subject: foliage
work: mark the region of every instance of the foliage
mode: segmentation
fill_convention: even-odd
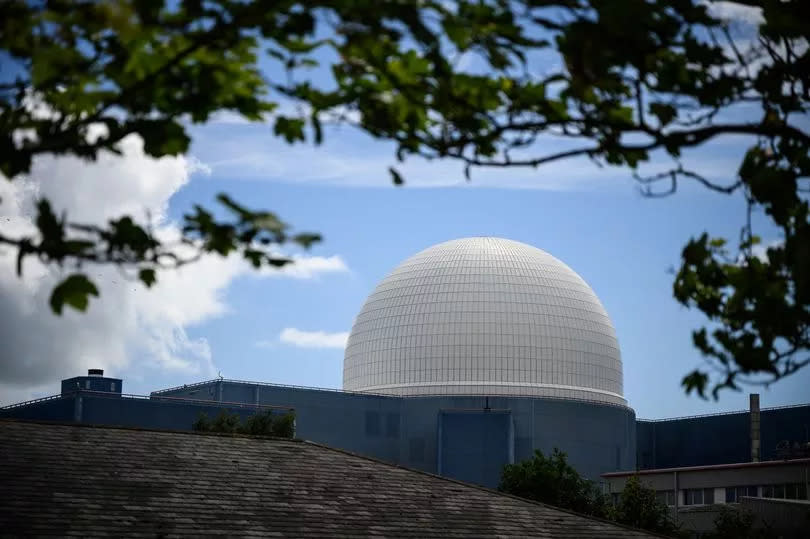
[[[199,206],[195,206],[194,212],[185,215],[182,230],[183,235],[174,242],[160,240],[147,228],[136,223],[128,215],[111,221],[106,227],[73,223],[55,215],[46,199],[39,202],[36,223],[39,235],[12,240],[0,234],[0,241],[18,245],[17,268],[18,275],[22,275],[24,258],[32,255],[47,263],[63,264],[69,261],[79,270],[84,264],[114,264],[129,271],[131,278],[139,280],[149,287],[157,281],[156,270],[177,267],[194,262],[208,252],[226,256],[237,250],[254,267],[268,266],[279,267],[291,262],[288,258],[278,255],[272,247],[288,241],[307,246],[321,239],[318,235],[310,234],[287,235],[287,226],[272,213],[249,210],[233,201],[227,195],[219,194],[218,200],[232,218],[217,221],[210,212]],[[64,304],[83,312],[87,307],[89,295],[99,296],[98,288],[83,273],[72,273],[53,289],[49,303],[56,314],[61,314]]]
[[[685,305],[698,307],[716,326],[711,332],[705,327],[693,332],[694,345],[718,367],[721,377],[712,390],[715,398],[719,389],[726,387],[737,389],[739,381],[762,381],[750,375],[764,374],[767,383],[793,373],[810,363],[810,206],[800,187],[800,179],[810,177],[810,159],[808,147],[784,139],[750,149],[738,173],[748,202],[749,216],[736,253],[730,253],[725,240],[704,234],[688,243],[682,252],[682,264],[674,285],[675,298]],[[750,216],[756,207],[761,207],[783,233],[780,242],[764,246],[752,230]],[[708,373],[696,370],[684,379],[684,386],[703,395],[708,378]]]
[[[737,246],[704,235],[687,243],[674,286],[675,299],[706,314],[712,329],[697,329],[693,339],[714,370],[697,369],[683,379],[684,389],[703,395],[746,382],[771,382],[796,371],[810,361],[810,222],[806,194],[810,165],[807,115],[810,92],[810,3],[799,0],[739,0],[760,12],[762,22],[743,29],[711,15],[712,0],[479,0],[244,2],[234,0],[126,1],[57,0],[48,3],[11,0],[0,5],[0,49],[19,66],[12,80],[0,80],[0,171],[10,179],[29,170],[33,157],[44,154],[69,154],[92,158],[134,132],[143,138],[146,152],[155,156],[183,153],[189,147],[188,122],[205,122],[217,111],[232,111],[250,120],[271,120],[275,134],[288,142],[321,141],[325,122],[350,122],[373,136],[396,143],[396,157],[452,158],[463,162],[468,176],[474,167],[534,167],[558,160],[585,156],[598,164],[628,166],[650,197],[674,193],[681,181],[692,181],[720,193],[742,193],[750,213],[763,210],[780,235],[763,256],[748,217]],[[152,284],[156,269],[185,262],[145,229],[123,219],[97,229],[55,217],[41,204],[38,239],[0,237],[0,242],[17,247],[21,259],[30,254],[52,263],[112,263],[134,268],[143,283]],[[284,263],[253,241],[260,233],[275,241],[310,242],[318,237],[279,235],[278,219],[271,214],[235,211],[236,222],[223,225],[201,209],[187,217],[183,238],[196,248],[217,253],[239,251],[251,261]],[[687,150],[714,140],[743,136],[752,143],[738,170],[723,181],[706,177],[683,161]],[[82,279],[73,279],[51,303],[83,308],[95,289]],[[639,167],[662,155],[672,159],[672,166],[660,173],[642,174]],[[395,185],[406,180],[393,166],[389,171]],[[101,125],[104,133],[92,135],[90,127]]]
[[[290,438],[294,437],[295,423],[295,415],[291,412],[283,414],[275,413],[269,410],[251,415],[242,423],[238,414],[222,410],[212,421],[205,412],[200,414],[192,427],[194,431],[267,436]]]
[[[720,511],[714,522],[715,528],[712,532],[707,535],[707,539],[766,539],[777,536],[767,526],[755,527],[756,516],[749,510],[739,507],[729,507],[721,506]]]
[[[63,0],[44,2],[11,1],[0,3],[0,58],[4,62],[0,82],[0,173],[12,180],[28,172],[35,156],[68,154],[94,160],[101,151],[119,152],[117,144],[131,133],[142,137],[146,154],[156,157],[185,153],[190,141],[186,131],[189,122],[205,122],[214,112],[229,110],[256,121],[275,106],[265,98],[268,85],[256,67],[259,40],[254,31],[261,25],[287,42],[306,29],[306,22],[288,19],[292,5],[280,6],[276,11],[229,1],[204,3],[188,0],[171,9],[162,2]],[[41,200],[36,210],[36,233],[15,238],[0,232],[0,242],[17,248],[17,272],[22,275],[24,259],[32,255],[47,264],[68,265],[74,271],[55,287],[49,301],[54,312],[60,314],[66,305],[81,311],[87,308],[89,296],[98,296],[98,289],[83,271],[86,265],[115,264],[148,287],[156,282],[159,270],[186,265],[209,253],[225,256],[236,252],[254,266],[282,266],[292,261],[278,254],[277,245],[291,243],[307,247],[320,240],[318,233],[291,234],[287,225],[271,212],[250,210],[221,193],[217,213],[196,205],[183,219],[180,237],[173,241],[157,237],[147,225],[138,223],[130,216],[123,216],[100,227],[56,215],[47,200]],[[293,125],[280,128],[283,136]]]
[[[279,414],[274,414],[267,410],[266,412],[253,415],[246,420],[241,432],[245,434],[256,435],[268,435],[272,436],[292,438],[294,434],[295,421],[295,417],[293,413]]]
[[[672,535],[677,531],[677,527],[670,517],[668,508],[657,500],[655,491],[642,485],[638,477],[634,475],[628,479],[612,512],[612,518],[618,522],[629,526],[663,534]]]
[[[581,513],[601,517],[608,517],[608,502],[592,482],[581,477],[575,469],[568,464],[566,454],[555,448],[550,456],[546,457],[540,450],[536,450],[533,457],[518,463],[505,465],[498,490],[521,497],[534,500]]]
[[[499,490],[521,497],[538,501],[584,514],[609,519],[633,527],[664,534],[674,534],[679,530],[671,519],[667,507],[657,501],[655,491],[642,485],[637,476],[630,477],[615,506],[611,506],[607,496],[603,495],[594,483],[581,477],[577,471],[568,463],[566,454],[555,447],[550,457],[546,457],[540,450],[536,450],[533,457],[518,463],[505,466],[503,472]]]

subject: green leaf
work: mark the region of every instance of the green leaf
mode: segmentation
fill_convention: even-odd
[[[243,254],[244,258],[248,260],[254,268],[260,268],[262,261],[265,257],[265,255],[262,251],[251,249],[244,249]]]
[[[687,394],[691,393],[692,391],[696,391],[702,399],[706,399],[705,390],[708,383],[708,375],[698,370],[694,370],[682,379],[681,385],[683,386]]]
[[[156,281],[156,277],[155,270],[151,268],[144,268],[139,271],[139,278],[147,287],[151,287]]]
[[[73,274],[56,286],[52,292],[50,299],[50,304],[52,311],[56,314],[61,315],[64,305],[67,305],[79,311],[85,311],[87,307],[90,295],[98,297],[99,293],[97,287],[82,274]]]
[[[275,257],[271,257],[267,259],[267,263],[271,266],[276,267],[282,267],[293,262],[291,259]]]
[[[672,122],[677,116],[677,109],[673,106],[669,104],[653,102],[649,106],[650,113],[657,117],[661,125],[665,126]]]
[[[305,123],[303,119],[281,116],[276,119],[274,130],[275,134],[283,137],[288,143],[292,143],[305,140],[304,129]]]
[[[392,178],[393,185],[400,186],[405,184],[404,179],[397,170],[393,167],[389,167],[389,172]]]
[[[315,243],[322,241],[322,238],[320,234],[305,233],[294,235],[291,239],[293,242],[299,244],[305,248],[309,248]]]
[[[167,155],[178,155],[186,152],[190,143],[190,139],[182,125],[177,122],[172,118],[147,120],[143,119],[130,122],[130,129],[140,135],[144,142],[144,153],[154,157],[161,157]]]

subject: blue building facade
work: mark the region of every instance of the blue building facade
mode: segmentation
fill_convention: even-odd
[[[524,397],[448,396],[420,396],[404,397],[289,387],[241,381],[216,380],[155,392],[153,398],[200,398],[260,406],[289,407],[296,411],[296,436],[409,467],[495,487],[503,465],[529,458],[536,448],[548,453],[556,446],[567,452],[572,463],[585,476],[596,478],[607,470],[635,469],[635,413],[628,407],[574,400]]]
[[[639,469],[647,469],[710,465],[743,462],[751,460],[750,415],[746,410],[740,412],[652,421],[638,419],[636,427],[637,447],[637,464]],[[776,460],[785,457],[780,448],[810,443],[810,405],[763,408],[760,413],[760,436],[761,460]]]
[[[102,379],[107,391],[75,389],[75,379],[70,379],[63,394],[1,409],[0,417],[187,430],[202,413],[213,417],[223,409],[245,416],[267,409],[296,412],[296,437],[325,444],[404,466],[492,487],[497,486],[503,465],[531,457],[536,448],[549,453],[555,446],[567,452],[572,463],[584,475],[595,479],[603,472],[635,468],[635,414],[629,407],[583,401],[545,398],[469,396],[401,397],[284,386],[228,380],[215,380],[154,392],[148,399],[127,396],[109,389],[113,379]]]
[[[122,380],[95,375],[64,380],[62,394],[0,409],[0,417],[179,430],[189,430],[202,413],[212,418],[224,410],[246,417],[263,410],[295,411],[297,437],[350,451],[407,467],[492,487],[497,486],[504,465],[529,458],[538,449],[548,454],[555,447],[566,452],[572,465],[585,476],[596,480],[603,472],[740,462],[750,460],[749,412],[657,421],[637,420],[631,407],[570,399],[497,396],[417,396],[403,397],[228,380],[214,380],[153,392],[148,398],[121,394]],[[761,410],[762,460],[778,459],[776,448],[783,440],[806,441],[810,420],[810,405]]]

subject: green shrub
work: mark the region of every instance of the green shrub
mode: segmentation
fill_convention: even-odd
[[[213,421],[204,413],[200,413],[197,420],[192,424],[192,430],[200,432],[213,432],[235,434],[244,434],[258,436],[268,436],[293,438],[295,429],[295,414],[291,411],[283,414],[275,413],[271,410],[256,413],[242,422],[238,414],[222,410]]]

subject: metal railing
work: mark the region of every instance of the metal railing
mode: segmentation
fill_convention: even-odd
[[[0,410],[12,409],[15,408],[29,405],[41,402],[59,399],[65,397],[65,395],[57,394],[30,400],[12,404],[0,407]]]
[[[191,388],[206,385],[215,382],[220,381],[220,379],[212,379],[214,380],[209,380],[187,384],[183,385],[155,391],[153,391],[149,394],[154,395],[174,391],[181,389]]]
[[[187,403],[202,404],[212,406],[223,406],[241,408],[251,408],[287,410],[294,410],[294,406],[273,405],[227,401],[218,401],[206,399],[197,399],[185,397],[178,397],[154,395],[144,396],[146,395],[121,394],[122,397],[154,401],[173,401]]]
[[[0,407],[0,410],[11,409],[31,405],[41,402],[71,397],[75,395],[88,396],[98,396],[106,398],[126,398],[136,400],[175,402],[197,404],[209,406],[256,409],[272,409],[289,411],[296,409],[292,406],[272,405],[225,401],[219,401],[181,397],[148,395],[128,394],[78,389],[70,392],[31,400]]]
[[[640,421],[654,423],[702,418],[715,417],[742,414],[747,414],[751,411],[747,409],[740,410],[702,414],[669,418],[654,419],[637,418],[637,421]],[[810,406],[810,403],[803,403],[799,404],[768,407],[760,408],[760,412],[764,412],[768,411],[786,409],[806,407]]]
[[[355,391],[332,388],[282,384],[265,382],[220,378],[205,381],[182,385],[151,392],[152,396],[159,396],[165,393],[213,384],[218,382],[290,389],[323,391],[361,396],[372,396],[390,398],[406,398],[411,399],[445,397],[483,398],[488,396],[494,398],[553,400],[569,401],[610,406],[627,410],[631,409],[628,405],[592,399],[560,396],[543,396],[500,394],[476,394],[470,395],[446,393],[407,395],[386,394],[364,391]]]
[[[205,381],[182,385],[151,392],[151,395],[159,395],[174,391],[197,387],[212,384],[218,382],[253,385],[291,389],[295,389],[325,391],[337,393],[353,394],[358,395],[370,395],[382,397],[400,397],[397,395],[360,391],[355,391],[331,388],[296,385],[274,383],[220,378]]]

